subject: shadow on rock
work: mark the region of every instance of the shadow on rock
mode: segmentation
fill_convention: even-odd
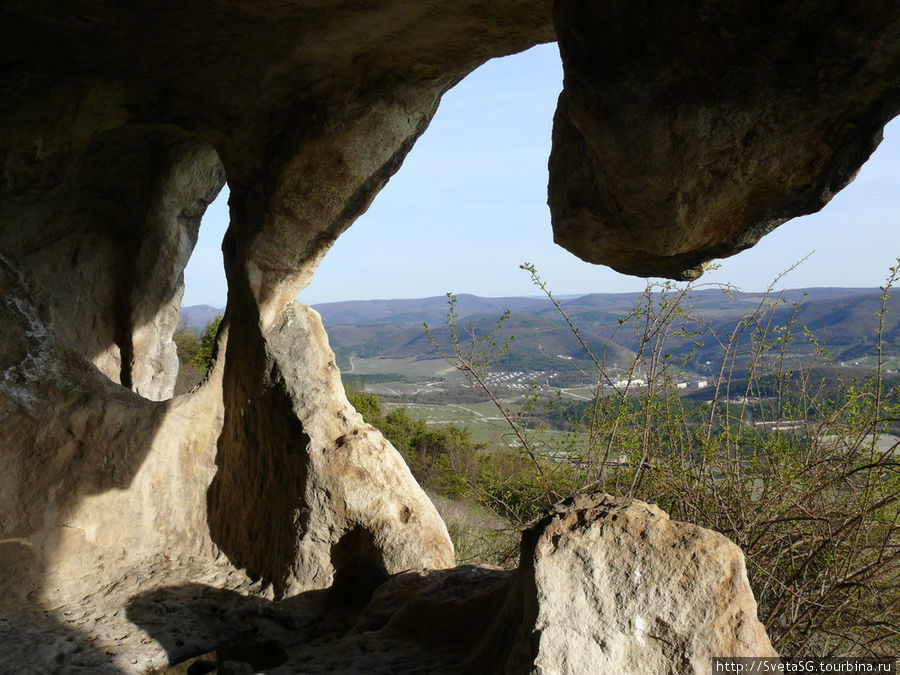
[[[157,589],[132,597],[126,608],[128,619],[145,630],[165,651],[170,664],[180,664],[186,661],[222,659],[249,663],[257,671],[283,664],[288,658],[280,644],[289,646],[317,631],[331,620],[339,628],[343,622],[335,619],[337,613],[328,603],[329,591],[310,591],[280,602],[195,583]],[[209,672],[196,669],[190,672]],[[188,672],[183,669],[170,672]],[[344,630],[350,624],[343,623]]]
[[[167,587],[133,597],[127,607],[128,619],[143,629],[164,648],[170,665],[149,672],[171,675],[178,673],[193,675],[210,672],[259,672],[282,667],[288,672],[443,673],[471,672],[472,649],[496,618],[506,596],[510,572],[464,566],[450,570],[411,572],[394,576],[376,590],[369,604],[360,611],[359,604],[346,601],[346,589],[305,592],[279,602],[197,584]]]
[[[92,636],[75,626],[68,625],[49,611],[30,603],[20,603],[6,599],[3,604],[3,613],[0,617],[0,672],[24,675],[48,675],[52,673],[88,673],[100,675],[120,675],[123,671],[111,664],[108,652],[95,644],[96,636]],[[81,617],[72,616],[73,623]]]

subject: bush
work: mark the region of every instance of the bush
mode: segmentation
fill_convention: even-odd
[[[216,338],[220,322],[222,317],[217,317],[207,324],[202,335],[198,335],[183,324],[179,325],[173,336],[173,342],[175,343],[179,362],[179,370],[174,391],[175,395],[186,393],[195,388],[203,379],[211,366],[216,345]]]
[[[198,350],[191,356],[190,363],[199,371],[205,375],[208,371],[212,364],[215,354],[217,333],[222,319],[222,317],[218,316],[206,325],[203,333],[200,338]]]
[[[583,341],[584,352],[597,371],[595,398],[564,425],[573,431],[562,441],[544,435],[540,426],[528,423],[534,400],[515,408],[495,397],[485,383],[487,372],[497,364],[509,342],[500,339],[503,318],[490,333],[460,340],[453,296],[447,321],[453,343],[449,350],[432,341],[447,360],[483,389],[505,419],[519,451],[499,450],[479,455],[478,471],[460,474],[473,497],[516,523],[525,524],[566,493],[599,489],[657,503],[674,517],[720,531],[743,548],[760,615],[777,650],[786,655],[891,655],[900,651],[896,617],[900,608],[900,478],[897,439],[885,435],[900,418],[900,397],[884,375],[884,328],[890,290],[899,275],[895,266],[887,279],[874,328],[874,369],[865,380],[844,382],[818,338],[799,322],[800,303],[795,303],[786,322],[773,320],[780,298],[771,291],[725,335],[712,334],[721,351],[721,368],[713,383],[711,403],[685,402],[673,386],[680,368],[693,357],[702,320],[691,312],[691,285],[649,284],[639,303],[619,323],[635,332],[636,355],[623,381],[645,380],[645,387],[618,386]],[[799,337],[809,343],[807,360],[790,365],[786,347]],[[526,266],[536,284],[548,295],[580,341],[578,330],[532,267]]]

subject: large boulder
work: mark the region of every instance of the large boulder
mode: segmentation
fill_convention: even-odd
[[[757,607],[747,577],[743,555],[738,547],[720,534],[689,524],[672,521],[658,507],[636,500],[595,493],[563,501],[524,535],[519,569],[491,647],[507,672],[585,673],[594,672],[681,674],[712,672],[713,656],[751,657],[776,656],[757,614]],[[496,649],[505,636],[506,651]]]
[[[614,673],[623,675],[713,673],[713,657],[772,657],[777,656],[757,615],[757,606],[747,579],[743,553],[721,534],[689,524],[673,521],[658,507],[636,500],[596,493],[562,501],[524,533],[519,567],[514,573],[473,567],[398,576],[380,587],[345,642],[344,659],[358,649],[357,661],[348,661],[364,672],[368,664],[360,643],[407,644],[402,650],[433,654],[435,672],[553,673],[557,674]]]
[[[706,261],[731,255],[755,244],[762,236],[791,218],[817,211],[846,185],[880,142],[883,125],[900,112],[900,21],[890,0],[853,4],[804,0],[774,5],[748,0],[727,3],[564,0],[554,4],[554,19],[566,78],[554,120],[549,193],[555,241],[587,261],[606,264],[624,273],[687,279],[699,277]]]

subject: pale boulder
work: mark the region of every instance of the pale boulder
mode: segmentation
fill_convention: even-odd
[[[509,597],[505,617],[518,619],[517,634],[506,657],[499,655],[508,672],[575,673],[663,674],[711,673],[713,656],[772,656],[776,655],[757,615],[757,606],[748,582],[743,554],[738,547],[720,534],[691,524],[673,521],[658,507],[636,500],[596,493],[563,501],[524,535],[519,576]]]

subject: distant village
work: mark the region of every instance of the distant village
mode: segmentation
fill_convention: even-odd
[[[524,390],[536,387],[556,388],[553,381],[559,377],[559,373],[548,371],[494,371],[485,376],[485,383],[489,386],[495,387],[500,386],[515,390]],[[614,389],[639,388],[647,386],[647,380],[639,377],[630,378],[618,376],[620,378],[609,382]],[[676,389],[684,391],[693,390],[701,390],[710,385],[708,379],[697,379],[678,380],[675,385]]]

